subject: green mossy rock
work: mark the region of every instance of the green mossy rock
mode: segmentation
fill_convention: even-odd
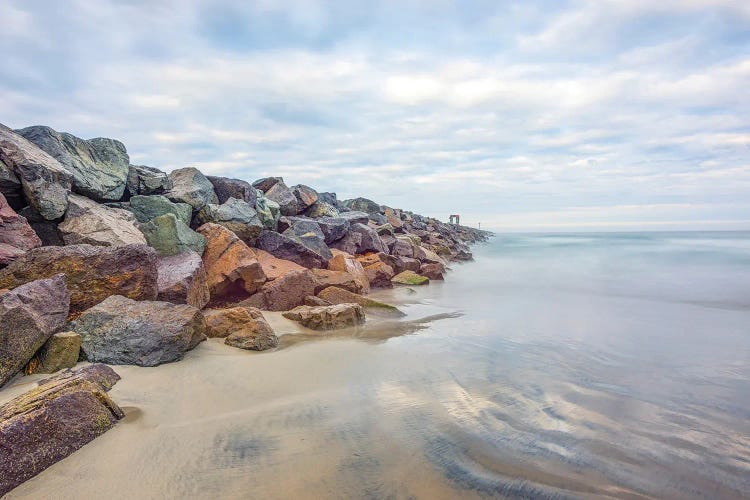
[[[395,284],[408,285],[414,286],[423,285],[429,284],[430,279],[426,277],[409,270],[407,270],[398,274],[391,279],[391,282]]]

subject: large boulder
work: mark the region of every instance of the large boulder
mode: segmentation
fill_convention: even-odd
[[[297,215],[300,211],[297,199],[292,191],[282,180],[273,185],[269,190],[265,191],[265,197],[278,203],[282,215],[291,216]]]
[[[256,193],[257,193],[255,208],[259,218],[265,228],[272,231],[276,231],[279,219],[280,219],[281,213],[278,203],[265,197],[259,189]]]
[[[63,275],[58,275],[48,279],[41,279],[17,287],[0,295],[0,387],[4,384],[26,365],[40,347],[48,340],[51,335],[64,325],[69,312],[70,296]]]
[[[320,253],[306,246],[301,239],[285,234],[281,234],[271,231],[263,231],[257,241],[257,248],[268,252],[280,259],[289,260],[307,268],[321,268],[325,267],[329,256]],[[312,237],[307,239],[312,241]]]
[[[339,217],[340,213],[338,209],[334,206],[319,199],[319,200],[306,209],[304,212],[305,215],[312,218],[329,217]]]
[[[348,208],[353,211],[358,211],[367,213],[369,215],[375,214],[379,214],[381,210],[380,205],[373,201],[365,198],[360,197],[358,198],[343,201],[342,204]]]
[[[374,229],[364,224],[355,223],[351,225],[350,232],[361,235],[361,240],[356,253],[375,252],[380,252],[388,254],[389,250]]]
[[[129,245],[121,247],[105,247],[86,245],[73,245],[61,247],[42,247],[31,250],[0,271],[0,288],[13,288],[35,280],[52,277],[60,273],[64,273],[70,295],[70,304],[71,312],[78,312],[92,307],[111,295],[122,295],[137,300],[154,300],[157,295],[157,255],[153,249],[145,245]]]
[[[207,244],[203,255],[203,259],[207,275],[207,281],[212,298],[239,293],[253,294],[265,283],[266,277],[253,251],[231,231],[217,224],[209,223],[198,228],[198,232],[206,238]]]
[[[146,196],[151,195],[162,195],[172,189],[172,183],[167,173],[153,167],[138,165],[130,165],[127,180],[127,190],[130,196],[142,195]]]
[[[392,283],[397,284],[404,285],[408,285],[412,286],[429,284],[430,279],[424,276],[418,274],[412,271],[406,270],[396,275],[391,279]]]
[[[282,311],[288,310],[304,303],[306,297],[314,294],[317,285],[317,281],[311,271],[306,269],[299,271],[291,271],[278,278],[263,285],[259,292],[240,304],[241,305],[256,307],[263,310]]]
[[[346,219],[351,225],[359,223],[362,224],[367,224],[369,220],[369,216],[366,212],[358,211],[350,211],[346,212],[342,212],[339,217]]]
[[[240,239],[249,244],[254,244],[264,227],[255,209],[247,202],[234,198],[230,198],[221,205],[211,204],[205,205],[198,213],[195,218],[196,224],[201,225],[207,223],[213,223],[221,225],[225,227],[236,234]]]
[[[291,224],[283,233],[283,235],[299,242],[326,262],[333,256],[325,241],[325,236],[320,227],[315,221],[304,219],[294,219]]]
[[[139,195],[134,195],[130,199],[125,208],[133,213],[138,221],[142,223],[147,223],[156,217],[170,213],[173,214],[184,223],[188,225],[191,223],[192,215],[192,207],[186,203],[174,203],[164,196],[160,195],[151,195],[147,196]]]
[[[77,370],[67,370],[51,378],[41,381],[40,385],[0,406],[0,463],[0,497],[53,464],[66,457],[108,430],[125,414],[106,394],[120,378],[109,366],[98,364],[87,366]]]
[[[428,262],[421,265],[419,270],[419,274],[428,278],[431,280],[436,280],[440,281],[444,280],[445,267],[439,263],[432,263]]]
[[[67,133],[60,133],[46,126],[33,126],[16,131],[21,135],[55,158],[72,176],[72,189],[76,192],[93,199],[104,201],[115,201],[123,198],[129,171],[129,159],[125,146],[120,142],[112,139],[100,138],[84,140]]]
[[[218,199],[211,183],[200,171],[192,167],[177,169],[169,173],[169,178],[173,186],[166,195],[169,199],[175,202],[183,202],[189,204],[196,212],[209,203],[218,204]]]
[[[252,183],[252,186],[256,188],[265,193],[269,190],[276,184],[283,181],[283,177],[268,177],[262,178],[257,180]]]
[[[308,186],[300,184],[292,187],[291,190],[297,200],[297,205],[298,213],[303,212],[313,205],[318,201],[318,193],[313,189]]]
[[[312,269],[311,271],[315,277],[318,283],[315,290],[316,295],[322,290],[331,286],[335,286],[359,294],[369,292],[369,282],[365,285],[356,276],[345,271],[337,271],[326,269]]]
[[[257,190],[247,182],[242,180],[215,176],[206,176],[212,184],[220,204],[224,204],[229,198],[234,198],[245,202],[253,206],[257,203]]]
[[[286,312],[282,313],[284,317],[298,322],[307,328],[315,330],[328,330],[337,329],[360,325],[365,322],[365,316],[363,308],[358,304],[351,303],[347,304],[339,304],[327,306],[309,306],[303,305]]]
[[[277,258],[271,254],[263,250],[255,249],[255,254],[268,280],[273,280],[285,274],[290,271],[301,270],[306,269],[302,266],[292,261]]]
[[[5,165],[10,167],[21,183],[24,195],[32,207],[46,220],[52,220],[59,219],[66,212],[73,177],[57,160],[32,143],[0,123],[0,160]]]
[[[159,216],[147,223],[138,226],[145,238],[148,245],[154,248],[160,256],[166,256],[179,254],[188,251],[192,251],[202,255],[205,248],[206,242],[205,238],[191,229],[181,220],[171,213]]]
[[[205,339],[205,320],[199,309],[189,305],[157,301],[136,301],[120,296],[110,296],[99,304],[83,312],[77,319],[70,323],[70,329],[82,336],[82,351],[88,361],[112,364],[126,364],[142,366],[154,366],[182,359],[185,352],[192,349]]]
[[[2,193],[0,193],[0,266],[6,265],[33,248],[41,246],[42,242],[25,218],[19,215],[10,207]]]
[[[197,308],[201,309],[207,305],[210,299],[210,294],[207,282],[207,275],[200,255],[193,251],[187,251],[179,254],[159,257],[157,262],[158,268],[158,300],[170,302],[177,304],[188,304]]]
[[[361,263],[355,259],[352,255],[344,253],[340,251],[335,251],[333,258],[328,261],[328,270],[345,272],[353,276],[359,285],[360,289],[357,293],[369,293],[370,289],[369,278]]]
[[[396,274],[393,268],[377,257],[380,254],[371,254],[370,256],[366,256],[358,259],[362,265],[370,283],[371,288],[392,288],[391,278]]]
[[[381,310],[403,314],[395,306],[371,299],[336,286],[331,286],[319,292],[317,297],[331,304],[338,304],[355,303],[360,305],[365,308]]]
[[[225,344],[243,349],[260,351],[270,349],[278,346],[278,338],[259,310],[253,308],[239,307],[225,309],[217,309],[204,311],[207,327],[207,337],[225,338]]]
[[[145,244],[146,240],[143,234],[137,229],[135,216],[128,210],[104,206],[80,195],[70,194],[69,199],[69,205],[64,221],[57,226],[66,245],[85,244],[107,246],[120,246],[132,244]]]
[[[329,245],[341,239],[347,235],[350,229],[350,223],[346,218],[338,217],[323,217],[315,220],[324,235],[325,243]]]

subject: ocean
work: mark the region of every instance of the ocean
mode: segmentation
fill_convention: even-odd
[[[210,339],[188,354],[184,361],[153,368],[115,367],[123,378],[110,393],[128,414],[115,428],[13,491],[8,498],[523,498],[750,498],[750,232],[687,232],[673,233],[501,234],[474,248],[475,262],[453,265],[445,280],[422,287],[377,291],[372,297],[399,305],[406,317],[371,314],[365,326],[329,334],[303,332],[274,312],[267,317],[282,336],[279,350],[260,353],[241,351]],[[37,379],[27,376],[12,388],[20,392]]]

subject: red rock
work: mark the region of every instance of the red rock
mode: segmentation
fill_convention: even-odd
[[[306,296],[315,295],[315,288],[319,284],[310,270],[291,271],[280,277],[263,285],[259,292],[237,305],[255,307],[265,310],[278,311],[287,311],[304,303]]]
[[[339,250],[332,250],[334,257],[328,261],[328,270],[346,272],[354,276],[357,281],[360,285],[361,289],[358,293],[368,294],[370,290],[370,286],[368,277],[364,269],[362,264],[351,255]]]
[[[33,248],[41,246],[42,242],[24,217],[20,216],[11,208],[3,194],[0,192],[0,265],[6,265]]]
[[[317,294],[322,290],[330,286],[335,286],[358,294],[363,293],[363,287],[360,280],[359,280],[353,275],[344,271],[337,271],[318,269],[313,269],[312,272],[318,282],[315,292]],[[367,289],[369,292],[369,281],[368,283]]]
[[[180,254],[169,256],[158,257],[158,293],[157,300],[180,304],[188,304],[200,309],[206,306],[211,298],[207,282],[206,272],[201,258],[195,251],[188,251]]]
[[[212,298],[229,295],[238,292],[253,294],[266,282],[266,276],[253,251],[231,231],[222,226],[212,223],[207,223],[198,228],[197,232],[203,235],[206,239],[206,246],[203,256],[203,260],[207,276],[207,281]]]
[[[426,263],[422,265],[417,273],[428,278],[431,280],[444,280],[445,267],[441,264],[437,263]]]
[[[254,249],[255,255],[263,270],[268,280],[273,280],[285,274],[290,271],[297,270],[304,270],[304,267],[294,262],[278,258],[266,251],[258,249]]]

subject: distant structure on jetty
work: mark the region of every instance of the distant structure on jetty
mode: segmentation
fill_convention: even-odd
[[[452,224],[460,224],[460,216],[456,214],[452,214],[454,215],[450,215],[449,219],[449,223]]]

